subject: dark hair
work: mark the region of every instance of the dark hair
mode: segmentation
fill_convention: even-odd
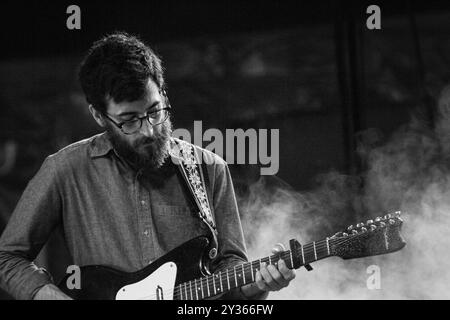
[[[150,47],[145,44],[135,36],[130,35],[124,32],[115,32],[95,42],[81,63],[79,71],[79,80],[87,101],[90,104],[100,112],[106,112],[106,99],[111,98],[117,103],[125,101],[134,101],[143,98],[149,78],[152,79],[162,92],[165,92],[165,87],[163,70],[161,60]]]

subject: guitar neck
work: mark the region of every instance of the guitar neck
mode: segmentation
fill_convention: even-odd
[[[296,269],[300,267],[325,258],[332,256],[330,249],[330,239],[327,238],[323,240],[309,243],[305,245],[299,245],[295,250],[299,252],[285,251],[279,254],[268,256],[264,258],[232,267],[202,278],[192,280],[181,284],[175,287],[174,292],[174,300],[200,300],[209,298],[229,291],[236,288],[255,282],[255,274],[260,268],[262,263],[271,264],[277,264],[280,259],[283,259],[289,269]]]

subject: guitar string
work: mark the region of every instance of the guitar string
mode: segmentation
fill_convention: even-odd
[[[208,281],[215,283],[218,277],[217,274],[208,275],[208,276],[186,282],[176,286],[172,289],[168,290],[167,293],[175,293],[172,295],[176,298],[179,298],[183,296],[183,294],[192,298],[198,297],[198,293],[192,292],[192,282],[194,282],[194,287],[199,281],[201,286],[205,286],[204,285],[205,280],[210,288],[211,286]],[[232,272],[235,277],[238,272],[248,274],[248,271],[253,268],[253,264],[260,265],[260,262],[266,262],[263,260],[269,260],[269,257],[267,257],[257,260],[240,265],[236,266],[243,266],[239,272],[235,267]],[[328,246],[325,239],[315,242],[316,255],[319,250],[328,250]],[[355,237],[344,237],[346,238],[333,239],[329,239],[329,243],[330,241],[334,245],[346,243]],[[310,243],[303,246],[304,251],[303,252],[304,255],[311,255],[314,251],[314,245]],[[290,249],[279,254],[270,256],[270,260],[281,257],[283,255],[289,260],[291,253]],[[156,298],[158,294],[151,294],[141,298],[141,299],[150,298]],[[186,300],[198,300],[196,299],[183,299]],[[219,281],[219,285],[225,281]],[[215,294],[216,295],[223,293],[224,292],[220,292]],[[186,290],[187,294],[182,292]],[[187,290],[188,284],[190,288]],[[210,295],[211,298],[214,295]]]
[[[174,292],[174,296],[178,298],[184,294],[188,296],[192,289],[192,282],[194,282],[194,286],[199,281],[201,286],[204,286],[204,281],[214,281],[213,283],[218,282],[213,278],[217,278],[217,274],[213,274],[199,279],[195,279],[181,284],[172,289],[171,289],[166,292],[170,293]],[[254,264],[258,265],[261,261],[270,259],[266,257],[261,259],[246,263],[238,266],[245,266],[238,272],[243,272],[247,274],[250,268],[252,268]],[[345,243],[356,237],[344,237],[346,238],[332,239],[328,240],[334,245]],[[317,251],[326,249],[328,252],[328,247],[325,240],[321,240],[316,242],[316,254]],[[310,255],[314,250],[314,245],[310,243],[303,246],[304,250],[304,255]],[[270,258],[277,258],[282,255],[290,257],[290,250],[281,253],[277,255],[270,256]],[[158,296],[155,294],[150,294],[141,298],[152,298]],[[236,268],[233,268],[232,274],[238,274]],[[189,295],[193,298],[194,298],[194,294]],[[219,284],[224,282],[219,280]],[[182,292],[187,290],[187,294]],[[223,293],[221,291],[215,295]],[[189,283],[189,287],[189,291],[187,288]],[[195,296],[199,296],[196,292]],[[208,282],[207,282],[209,287],[211,287]],[[251,263],[252,267],[249,267]],[[198,299],[191,299],[196,300]]]
[[[204,286],[204,280],[208,283],[208,287],[212,287],[208,282],[209,279],[214,285],[217,281],[217,274],[213,274],[199,279],[188,281],[179,285],[174,288],[167,291],[169,293],[174,292],[174,298],[179,298],[183,296],[183,294],[188,298],[190,293],[192,299],[184,299],[187,300],[198,300],[194,297],[198,297],[198,293],[193,294],[192,289],[192,282],[194,282],[194,287],[197,283],[197,280],[200,282],[200,286]],[[242,266],[241,271],[237,271],[234,267],[232,273],[236,276],[237,272],[243,272],[248,275],[249,268],[253,268],[253,264],[259,265],[261,261],[268,260],[269,256],[261,259],[246,263],[238,266]],[[328,250],[328,245],[326,244],[326,240],[321,240],[316,242],[316,255],[319,250]],[[344,238],[334,239],[329,239],[329,243],[331,241],[333,245],[341,244],[345,243],[354,238],[355,237],[348,237]],[[314,250],[314,245],[310,243],[303,246],[304,249],[303,254],[306,255],[310,255]],[[288,258],[290,257],[290,250],[281,253],[277,255],[270,256],[270,258],[277,258],[283,255]],[[150,294],[141,298],[153,298],[157,296],[156,294]],[[223,280],[219,281],[219,286],[222,282],[223,285]],[[223,292],[217,293],[216,289],[216,295],[223,293]],[[187,288],[189,283],[189,290]],[[215,295],[209,295],[211,297]]]
[[[188,295],[194,298],[197,294],[190,295],[191,291],[191,288],[187,289],[189,287],[195,286],[198,281],[202,283],[198,285],[205,287],[205,281],[211,289],[212,280],[217,284],[217,279],[219,278],[216,273],[215,274],[204,277],[200,279],[195,279],[176,286],[175,288],[167,291],[169,293],[174,292],[174,297],[180,297],[186,294],[182,291],[187,291]],[[234,274],[241,273],[243,268],[244,273],[248,274],[248,272],[250,269],[250,263],[253,265],[259,264],[259,260],[249,262],[236,267],[245,266],[239,270],[235,270],[238,268],[233,268],[233,271],[230,271],[231,274],[227,277],[234,277]],[[280,256],[283,255],[283,260],[286,260],[290,255],[290,251],[285,251],[280,254]],[[158,296],[155,294],[151,294],[143,297],[144,298],[152,298]],[[222,278],[222,281],[219,280],[219,285],[224,282],[224,278]],[[261,259],[262,260],[268,260],[268,257]],[[188,285],[190,281],[191,285]],[[195,294],[195,288],[193,292]],[[222,292],[216,293],[221,294]],[[192,300],[197,300],[196,298]]]
[[[211,283],[217,283],[218,278],[217,274],[213,274],[200,279],[195,279],[184,283],[177,286],[173,289],[166,292],[170,293],[174,290],[174,296],[177,297],[185,295],[190,295],[192,286],[200,282],[199,286],[204,286],[205,282],[207,282],[209,287],[211,287]],[[239,273],[244,272],[247,276],[249,270],[254,266],[260,265],[260,261],[268,260],[270,258],[266,257],[259,260],[254,261],[245,263],[234,268],[230,271],[231,275],[227,278],[233,277]],[[290,256],[290,251],[284,251],[278,255],[274,255],[270,257],[273,260],[279,256],[283,256],[283,260],[287,260]],[[156,294],[152,294],[144,297],[145,298],[152,297],[156,297]],[[219,279],[219,284],[225,282],[223,278],[221,282]],[[240,266],[244,266],[242,269],[242,267],[238,270]],[[187,294],[183,292],[187,290]],[[194,297],[193,293],[191,296]],[[197,293],[194,295],[197,296]],[[255,270],[258,268],[254,268]],[[216,294],[220,294],[220,292]],[[310,252],[309,251],[304,252]],[[186,288],[189,287],[189,289]]]
[[[316,256],[318,251],[326,249],[328,253],[330,243],[333,245],[341,245],[346,243],[356,238],[359,234],[354,236],[352,235],[335,239],[328,238],[328,245],[326,240],[322,240],[315,242],[315,246],[312,242],[303,246],[303,256],[309,255],[316,250]],[[188,296],[192,287],[192,282],[195,280],[191,280],[190,282],[186,282],[177,286],[172,290],[177,292],[175,292],[176,297],[183,296],[183,291],[187,290],[188,283],[190,287],[189,291],[184,295]],[[259,265],[261,261],[264,262],[264,260],[269,260],[269,257],[268,257],[257,260],[240,265],[238,266],[245,266],[238,272],[244,272],[246,275],[251,267],[252,269],[254,264]],[[270,256],[271,259],[274,258],[274,259],[283,255],[290,257],[290,250],[281,253],[277,255]],[[217,279],[217,275],[211,275],[201,279],[205,279],[214,281],[215,276]],[[235,275],[238,271],[234,267],[232,273]],[[194,298],[194,295],[191,294],[191,297]],[[313,262],[322,258],[318,259],[311,262]],[[304,260],[302,265],[305,264]],[[183,284],[185,289],[182,288]],[[197,300],[196,298],[191,300]],[[222,292],[217,293],[221,294]],[[200,284],[203,285],[203,283]]]

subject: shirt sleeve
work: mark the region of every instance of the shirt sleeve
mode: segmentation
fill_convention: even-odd
[[[223,160],[216,165],[213,192],[213,205],[218,233],[218,241],[219,245],[218,256],[212,263],[214,273],[243,263],[248,261],[242,227],[239,214],[235,193],[231,176],[228,166]],[[245,297],[239,288],[231,291],[220,298],[225,299],[243,300],[250,299],[254,300],[267,298],[267,293],[258,294],[252,297]]]
[[[43,286],[53,282],[51,277],[46,270],[35,265],[33,261],[47,241],[52,231],[60,221],[61,199],[58,189],[57,176],[54,160],[51,156],[46,158],[40,169],[28,184],[11,216],[9,221],[0,238],[0,286],[17,299],[32,299],[37,291]]]

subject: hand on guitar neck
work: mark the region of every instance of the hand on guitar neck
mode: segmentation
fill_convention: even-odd
[[[241,287],[242,292],[245,297],[249,298],[273,291],[278,291],[285,287],[287,287],[291,281],[295,278],[295,269],[289,269],[283,259],[280,259],[278,263],[268,265],[265,263],[261,263],[261,268],[255,274],[255,282]],[[272,250],[272,254],[279,254],[286,250],[282,244],[277,244]]]

